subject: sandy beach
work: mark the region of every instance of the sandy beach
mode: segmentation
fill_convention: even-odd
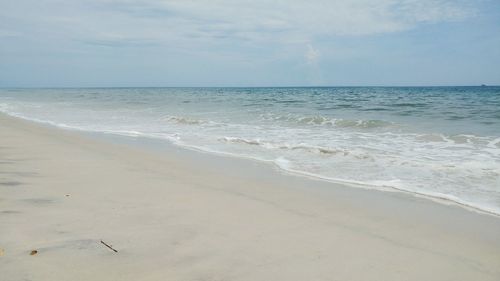
[[[88,136],[0,115],[0,279],[6,281],[31,280],[313,280],[500,280],[500,218],[481,214],[453,205],[449,206],[402,193],[357,189],[285,174],[260,163],[175,149],[159,151]],[[117,252],[106,247],[101,241],[111,245]]]

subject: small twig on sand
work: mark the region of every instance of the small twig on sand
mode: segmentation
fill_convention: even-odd
[[[119,252],[115,249],[111,247],[113,246],[108,245],[108,244],[101,240],[100,242],[107,247],[116,253],[117,252]]]

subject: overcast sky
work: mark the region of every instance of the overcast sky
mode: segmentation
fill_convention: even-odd
[[[343,85],[459,85],[500,84],[500,0],[455,1],[449,0],[330,0],[288,1],[241,0],[205,0],[0,0],[0,87],[145,86],[282,86]]]

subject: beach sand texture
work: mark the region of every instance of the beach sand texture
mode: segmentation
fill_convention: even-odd
[[[88,137],[75,132],[55,129],[0,115],[0,281],[32,280],[310,280],[500,280],[500,218],[480,214],[455,206],[448,206],[405,194],[356,189],[284,174],[254,162],[226,158],[217,160],[218,165],[210,166],[211,155],[200,155],[200,162],[194,157],[182,157],[182,153],[168,155]],[[100,241],[117,250],[113,251]]]

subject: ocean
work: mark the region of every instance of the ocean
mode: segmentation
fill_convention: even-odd
[[[500,87],[322,87],[318,88],[86,88],[64,89],[0,89],[0,111],[15,116],[64,128],[123,135],[134,138],[153,138],[188,148],[269,162],[286,171],[357,187],[387,190],[398,190],[454,202],[480,210],[500,215]]]

